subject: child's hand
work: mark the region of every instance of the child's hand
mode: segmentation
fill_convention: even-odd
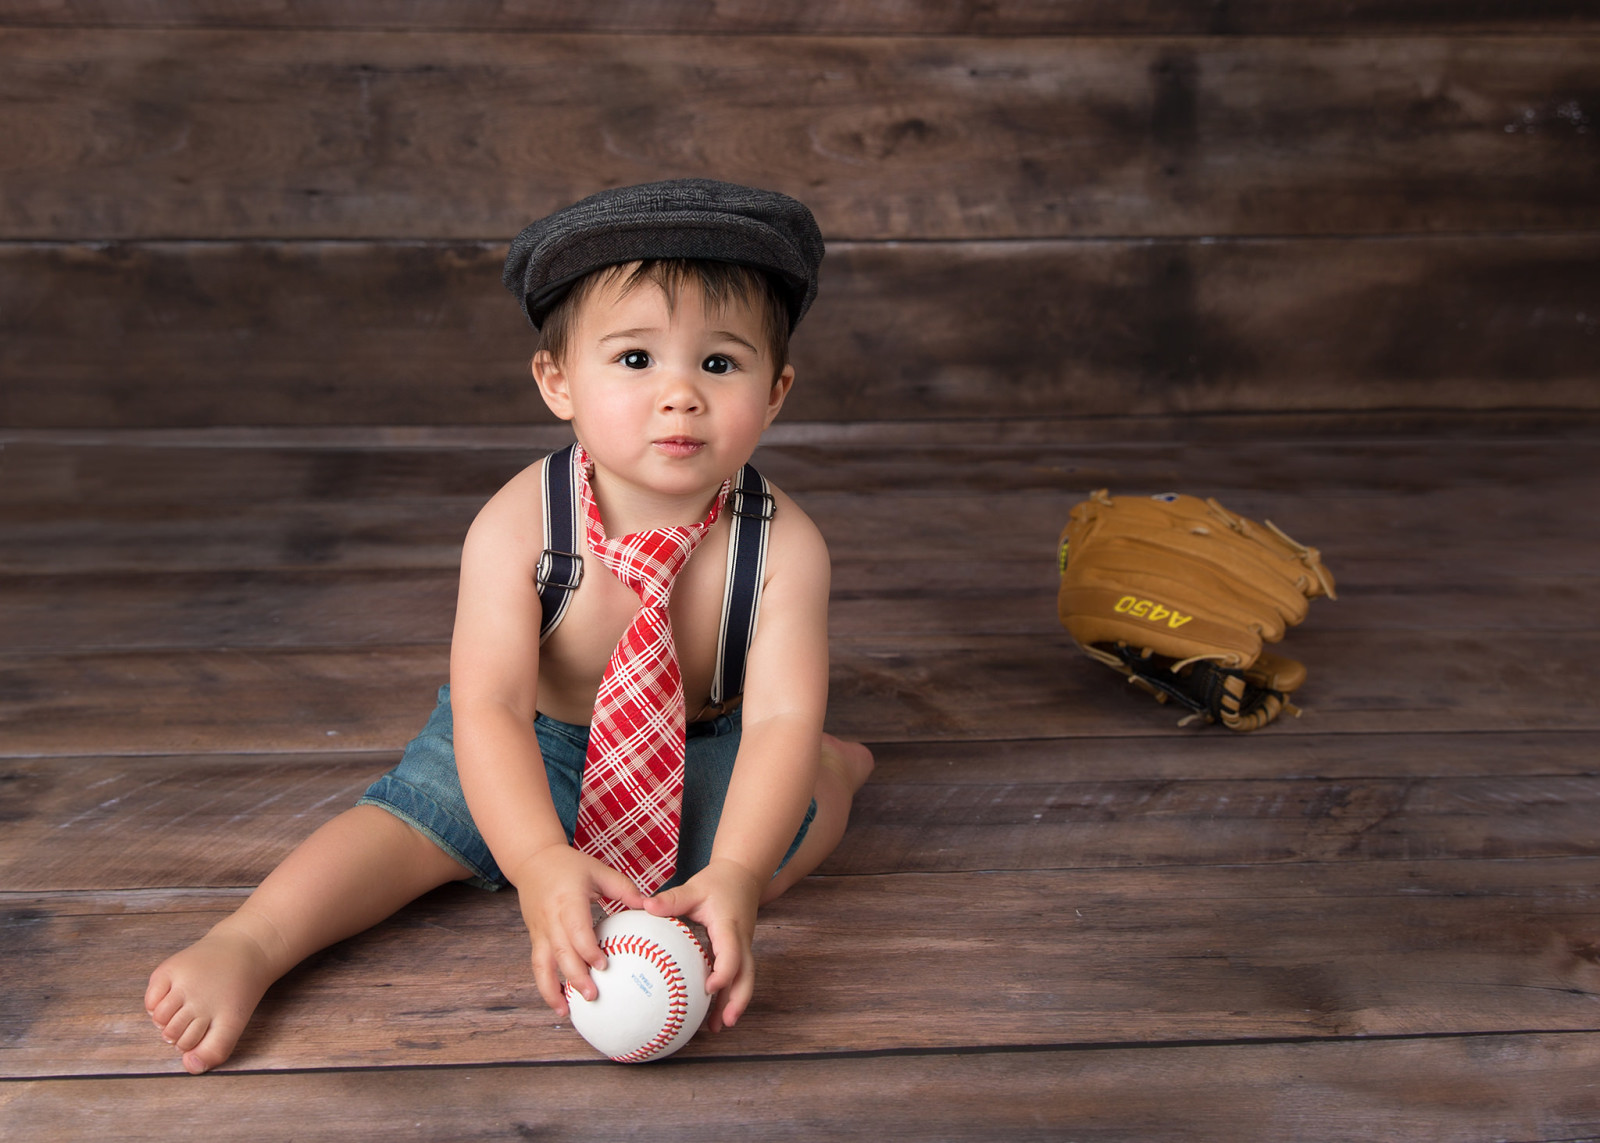
[[[589,970],[605,968],[606,960],[595,934],[589,905],[603,896],[618,900],[630,908],[643,908],[644,897],[626,876],[596,859],[563,844],[550,846],[532,855],[510,880],[517,888],[522,915],[530,935],[532,968],[541,997],[560,1018],[568,1016],[568,1005],[560,982],[564,977],[586,1000],[594,1000],[598,994]]]
[[[734,861],[714,858],[704,869],[680,886],[645,899],[644,910],[656,916],[686,916],[704,925],[711,941],[714,963],[706,988],[717,995],[711,1007],[709,1026],[715,1032],[734,1025],[749,1003],[754,991],[755,968],[752,941],[762,882],[755,874]]]

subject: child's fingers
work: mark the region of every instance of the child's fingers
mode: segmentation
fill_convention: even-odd
[[[536,984],[542,999],[559,1017],[567,1017],[568,1007],[562,987],[555,959],[548,955],[540,955],[540,951],[536,949],[532,959],[532,966]]]
[[[707,992],[722,993],[738,980],[744,960],[743,950],[739,942],[727,939],[719,939],[719,931],[708,928],[708,935],[712,943],[713,961],[712,971],[707,980]]]
[[[563,978],[586,999],[593,1000],[597,992],[589,974],[590,967],[604,967],[605,959],[590,923],[587,900],[580,898],[577,905],[550,905],[548,919],[530,930],[533,937],[533,966],[536,983],[543,999],[558,1015],[567,1016],[568,1007],[561,983]]]
[[[747,930],[736,918],[714,917],[707,920],[707,931],[712,944],[713,960],[712,971],[707,981],[707,990],[716,993],[712,1016],[712,1029],[717,1031],[735,1024],[751,1000],[754,988],[755,962]]]
[[[602,895],[620,902],[628,909],[644,909],[647,905],[647,900],[630,878],[596,860],[595,885]]]
[[[720,1033],[724,1028],[722,1017],[722,1009],[725,1001],[723,996],[719,994],[712,997],[706,1027],[711,1033]]]
[[[754,957],[745,956],[741,958],[731,958],[735,963],[726,966],[728,977],[717,985],[718,996],[715,1005],[713,1030],[719,1031],[725,1027],[732,1027],[742,1015],[753,997],[754,985]],[[725,970],[719,957],[716,976]]]
[[[735,1025],[746,1009],[753,996],[754,971],[743,974],[732,985],[720,989],[712,1002],[709,1024],[711,1031],[718,1032]]]
[[[680,886],[675,888],[661,891],[652,896],[643,899],[642,908],[653,916],[662,917],[677,917],[689,914],[697,903],[686,891],[686,886]]]
[[[563,916],[553,935],[555,960],[563,977],[584,999],[592,1001],[597,997],[597,989],[590,975],[590,970],[606,968],[607,959],[591,923],[586,901],[581,910],[572,910]]]
[[[724,988],[713,997],[708,1025],[712,1033],[719,1033],[736,1022],[737,1018],[737,1013],[730,1015],[728,1010],[732,1002],[732,996],[729,989]]]
[[[754,990],[754,969],[753,958],[746,958],[744,970],[729,991],[729,998],[722,1009],[722,1022],[725,1027],[732,1027],[743,1014],[752,999]]]
[[[565,971],[569,966],[566,960],[562,959],[562,953],[569,953],[583,966],[579,969],[586,977],[588,968],[603,969],[606,965],[606,957],[600,945],[590,919],[586,901],[581,910],[571,910],[561,918],[557,928],[557,957]]]
[[[598,990],[590,974],[590,965],[570,954],[560,960],[561,975],[569,986],[586,1000],[591,1002],[597,998]]]

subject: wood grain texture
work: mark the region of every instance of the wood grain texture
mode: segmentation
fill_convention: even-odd
[[[1141,418],[1038,418],[1015,421],[806,423],[781,420],[767,430],[753,460],[783,487],[808,501],[821,494],[860,493],[914,500],[965,494],[1004,505],[1007,494],[1075,493],[1099,486],[1160,490],[1202,479],[1221,496],[1315,512],[1347,495],[1364,500],[1386,523],[1428,497],[1501,496],[1496,512],[1517,507],[1504,523],[1555,541],[1546,503],[1600,480],[1591,446],[1600,432],[1600,411],[1554,410],[1535,414],[1508,412]],[[573,439],[563,425],[446,429],[384,427],[65,431],[0,430],[0,518],[10,523],[62,516],[156,522],[183,509],[197,516],[235,511],[254,504],[344,504],[486,498],[514,474]],[[1560,505],[1563,511],[1587,512],[1586,505]]]
[[[891,876],[810,879],[765,911],[754,945],[763,973],[756,1001],[735,1029],[690,1042],[679,1058],[1187,1041],[1594,1030],[1593,993],[1600,989],[1595,905],[1600,859],[1571,858],[1552,861],[1472,861]],[[270,993],[229,1066],[246,1070],[585,1060],[592,1050],[541,1009],[525,964],[526,938],[513,896],[449,886],[376,928],[315,957]],[[164,890],[146,892],[0,895],[6,958],[16,982],[0,999],[0,1065],[6,1076],[146,1074],[174,1068],[138,1002],[149,967],[239,903],[239,893]]]
[[[793,344],[798,381],[784,416],[791,422],[1435,409],[1600,408],[1593,367],[1600,341],[1600,236],[1398,238],[1380,241],[918,243],[897,245],[835,243],[824,265],[821,297]],[[243,425],[495,425],[552,422],[527,374],[534,338],[499,282],[502,245],[351,243],[0,244],[0,422],[10,427],[197,427]]]
[[[737,1028],[656,1069],[610,1069],[541,1007],[526,970],[527,940],[514,898],[451,886],[305,964],[274,989],[222,1075],[184,1078],[139,1008],[148,969],[222,917],[286,849],[347,803],[417,727],[442,676],[455,544],[478,502],[562,432],[554,427],[4,432],[0,441],[0,929],[0,1123],[41,1138],[172,1135],[174,1124],[223,1137],[605,1137],[978,1139],[1585,1138],[1597,1132],[1595,996],[1600,994],[1600,776],[1595,761],[1595,415],[1434,413],[780,425],[759,462],[823,523],[836,557],[834,728],[871,738],[880,763],[834,856],[762,917],[756,1002]],[[1055,531],[1069,504],[1101,484],[1126,492],[1199,489],[1325,547],[1343,590],[1290,636],[1312,667],[1304,717],[1247,737],[1187,728],[1069,647],[1050,607]],[[1001,597],[974,609],[974,584]]]
[[[1466,438],[1415,432],[1331,440],[1238,419],[1211,431],[1121,444],[1089,422],[939,426],[780,426],[755,459],[819,524],[842,571],[838,586],[844,594],[959,591],[985,565],[1009,588],[1054,589],[1056,537],[1072,506],[1098,486],[1126,495],[1181,490],[1217,496],[1234,511],[1273,522],[1322,550],[1345,588],[1366,596],[1415,593],[1419,626],[1442,598],[1552,588],[1558,607],[1533,610],[1522,623],[1585,625],[1581,594],[1594,573],[1589,536],[1600,523],[1600,481],[1592,427],[1560,437]],[[250,572],[283,572],[282,584],[337,587],[336,573],[371,573],[400,590],[456,568],[461,538],[478,507],[557,438],[390,448],[272,434],[231,438],[193,432],[141,444],[137,433],[83,440],[18,436],[0,451],[0,522],[12,542],[0,551],[0,572],[19,593],[27,586],[51,597],[50,577],[74,577],[61,586],[131,592],[148,587],[159,599],[163,575],[196,590],[247,584]],[[1466,605],[1434,626],[1474,626],[1478,612]]]
[[[1302,862],[1370,862],[1503,857],[1600,856],[1592,824],[1600,803],[1600,779],[1591,776],[1340,782],[1156,781],[1125,779],[1095,783],[1068,780],[1080,752],[1073,744],[1055,750],[1062,778],[1033,784],[1006,781],[1001,775],[960,787],[869,785],[852,809],[852,830],[821,872],[854,876],[883,869],[924,872],[1141,867],[1165,864],[1265,865]],[[1405,735],[1367,741],[1372,755],[1389,757],[1416,749]]]
[[[1600,1111],[1590,1079],[1600,1062],[1600,1036],[1576,1034],[1165,1047],[1133,1052],[1101,1049],[793,1060],[669,1062],[645,1070],[565,1066],[419,1070],[223,1075],[198,1084],[186,1075],[16,1082],[0,1085],[8,1122],[27,1137],[98,1138],[113,1124],[128,1143],[167,1143],[174,1120],[217,1140],[387,1141],[396,1137],[454,1142],[468,1124],[483,1137],[533,1137],[554,1142],[646,1138],[675,1143],[866,1138],[901,1141],[1088,1140],[1184,1143],[1197,1137],[1266,1143],[1288,1139],[1397,1137],[1420,1143],[1457,1143],[1462,1139],[1572,1140],[1600,1134]],[[682,1105],[693,1115],[664,1114]]]
[[[1122,678],[1082,657],[1065,637],[969,637],[947,640],[904,636],[879,642],[836,642],[830,692],[830,728],[840,735],[874,740],[1005,737],[1023,725],[1041,736],[1189,733],[1177,727],[1178,713],[1143,700]],[[1588,728],[1598,724],[1587,695],[1585,663],[1600,649],[1600,639],[1576,635],[1571,641],[1530,634],[1439,633],[1423,642],[1408,634],[1343,633],[1301,629],[1288,650],[1311,665],[1312,681],[1296,696],[1308,713],[1280,732],[1374,732]],[[1481,657],[1491,642],[1499,657],[1492,662]],[[1518,678],[1541,680],[1523,688]]]
[[[1385,526],[1408,527],[1419,522],[1392,515],[1416,510],[1420,498],[1488,497],[1508,528],[1524,525],[1541,539],[1561,541],[1548,504],[1600,481],[1592,446],[1600,431],[1600,411],[1480,412],[1208,416],[1153,418],[1035,418],[1016,421],[799,423],[781,419],[767,430],[753,460],[787,490],[808,501],[824,493],[863,493],[912,500],[968,494],[1004,505],[1007,494],[1074,493],[1100,486],[1156,491],[1201,481],[1221,497],[1300,512],[1319,511],[1346,495],[1365,501]],[[0,519],[10,525],[55,517],[156,522],[185,510],[196,516],[231,513],[249,505],[486,498],[518,471],[572,440],[570,428],[556,425],[450,429],[373,426],[162,430],[0,430]],[[12,556],[6,567],[53,566],[48,559]],[[1589,511],[1579,504],[1558,506],[1563,511]]]
[[[1498,32],[1573,33],[1600,29],[1600,18],[1584,0],[1524,0],[1518,3],[1463,4],[1458,0],[1242,0],[1201,5],[1183,0],[1078,0],[1070,5],[1043,0],[1012,0],[1004,5],[970,0],[818,0],[802,5],[764,0],[719,0],[715,3],[650,0],[599,0],[579,6],[552,0],[472,0],[438,7],[400,0],[10,0],[0,11],[0,25],[88,28],[105,26],[463,30],[632,34],[737,33],[836,35],[1073,35],[1383,33],[1423,31],[1438,35]]]
[[[24,575],[279,570],[455,570],[462,536],[489,493],[480,496],[241,505],[231,514],[223,504],[190,513],[154,507],[143,521],[104,511],[85,511],[76,518],[6,521],[16,545],[3,570]],[[1357,568],[1355,586],[1415,590],[1433,583],[1468,593],[1499,589],[1505,578],[1587,579],[1592,573],[1582,530],[1592,519],[1591,507],[1531,499],[1517,488],[1437,490],[1392,498],[1351,494],[1306,499],[1306,493],[1238,494],[1213,486],[1198,472],[1190,479],[1111,483],[1120,495],[1177,489],[1217,494],[1232,509],[1255,519],[1268,519],[1324,551],[1336,573]],[[931,587],[959,588],[961,568],[931,566],[940,561],[1031,565],[999,571],[1038,587],[1054,587],[1056,538],[1072,506],[1098,485],[1086,483],[1072,488],[1013,493],[997,508],[982,496],[945,492],[899,497],[858,492],[808,492],[799,496],[840,563],[901,564]],[[1474,511],[1500,528],[1526,526],[1527,543],[1477,576],[1468,561],[1493,550],[1492,537],[1460,537],[1440,515]],[[1448,558],[1434,565],[1416,547],[1427,542],[1449,543]],[[892,537],[902,548],[891,558],[879,556],[875,538]],[[1574,480],[1571,491],[1580,492],[1593,482]],[[859,591],[863,580],[852,577],[845,588]],[[1580,610],[1571,621],[1587,624]]]
[[[1338,732],[1591,727],[1594,709],[1584,689],[1596,637],[1592,544],[1596,473],[1592,441],[1250,441],[994,448],[976,431],[958,448],[777,445],[761,462],[812,511],[839,561],[832,710],[835,730],[877,740],[1012,737],[1016,725],[1042,736],[1177,734],[1175,719],[1078,654],[1055,621],[1054,534],[1072,504],[1097,483],[1129,491],[1190,487],[1202,472],[1233,509],[1273,521],[1322,547],[1345,589],[1340,602],[1319,604],[1287,646],[1311,665],[1306,731]],[[35,444],[10,450],[13,498],[3,509],[13,562],[0,586],[0,610],[18,637],[0,663],[5,751],[15,756],[36,753],[397,749],[415,732],[445,671],[453,569],[468,520],[496,484],[527,461],[521,449],[177,448]],[[963,607],[975,577],[994,583],[1001,597],[992,608]]]
[[[312,572],[178,572],[47,574],[0,578],[0,624],[10,653],[203,648],[223,639],[232,647],[380,646],[399,642],[448,643],[454,622],[457,582],[454,569]],[[1056,608],[1056,579],[1044,560],[949,559],[931,570],[927,561],[854,558],[834,561],[829,629],[836,635],[1038,634],[1051,630]],[[1517,574],[1513,567],[1472,582],[1445,582],[1413,560],[1342,559],[1339,606],[1317,606],[1314,623],[1322,630],[1405,630],[1423,633],[1440,629],[1555,631],[1600,627],[1600,575]],[[1495,557],[1488,539],[1462,556],[1466,564]],[[986,587],[982,608],[969,607],[975,582]]]
[[[1592,437],[1463,441],[1412,436],[1351,441],[1279,438],[1240,425],[1216,439],[1109,444],[1083,437],[1081,427],[1035,425],[1031,442],[1011,427],[992,425],[940,440],[902,439],[893,425],[865,437],[854,427],[825,444],[812,426],[763,449],[757,461],[808,509],[830,542],[834,560],[831,622],[836,638],[1009,636],[1055,644],[1055,531],[1073,504],[1097,484],[1129,492],[1182,488],[1215,493],[1236,510],[1278,523],[1323,549],[1340,582],[1341,600],[1317,605],[1307,628],[1349,637],[1365,632],[1492,638],[1496,632],[1594,632],[1600,610],[1600,579],[1593,570],[1588,538],[1600,524]],[[10,542],[0,554],[0,621],[9,654],[203,651],[222,641],[235,651],[443,646],[450,637],[460,539],[478,506],[536,453],[519,442],[376,448],[352,438],[337,444],[258,434],[225,447],[206,434],[163,437],[159,447],[118,434],[97,442],[13,440],[0,455],[0,521]],[[1273,491],[1255,489],[1263,472],[1273,474]],[[982,606],[972,606],[973,584],[983,584]]]
[[[879,744],[877,772],[855,802],[847,836],[820,873],[837,876],[1139,867],[1574,857],[1600,857],[1594,821],[1600,809],[1600,786],[1589,742],[1580,733],[1471,734],[1319,735],[1126,739],[1028,740],[957,747],[943,743]],[[397,760],[396,752],[323,752],[292,755],[242,754],[16,759],[0,764],[6,832],[0,847],[0,884],[14,891],[50,892],[178,887],[251,888],[321,823],[353,805],[368,783]],[[72,846],[52,844],[70,834]]]
[[[0,237],[41,240],[206,238],[506,240],[529,221],[605,186],[704,174],[791,192],[812,206],[829,240],[1407,233],[1592,228],[1600,189],[1600,40],[1591,36],[1300,38],[611,37],[514,34],[0,28]]]
[[[191,751],[397,750],[418,731],[447,672],[448,646],[440,644],[344,650],[227,649],[0,656],[0,757]],[[1037,632],[1020,635],[850,637],[833,639],[828,728],[838,735],[878,742],[935,739],[978,741],[1015,736],[1019,727],[1038,737],[1192,735],[1204,730],[1176,726],[1180,714],[1131,690],[1123,678],[1083,657],[1050,617]],[[1421,639],[1415,632],[1327,631],[1308,625],[1295,633],[1288,650],[1311,665],[1311,680],[1297,696],[1306,716],[1274,729],[1276,734],[1600,729],[1590,692],[1588,666],[1600,652],[1600,632],[1436,631]]]

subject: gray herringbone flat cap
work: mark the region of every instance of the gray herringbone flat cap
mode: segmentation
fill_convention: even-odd
[[[511,243],[502,282],[518,299],[535,328],[576,281],[601,267],[644,259],[698,259],[732,262],[768,272],[781,290],[789,310],[791,333],[817,294],[817,271],[824,252],[823,238],[811,213],[802,203],[783,194],[705,179],[679,179],[601,191],[526,227]]]

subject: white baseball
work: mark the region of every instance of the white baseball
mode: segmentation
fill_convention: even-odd
[[[605,917],[595,931],[607,959],[607,968],[590,972],[598,991],[596,1001],[587,1001],[569,985],[564,986],[573,1026],[596,1050],[618,1062],[633,1063],[662,1058],[680,1049],[697,1032],[709,1009],[706,981],[710,966],[700,942],[680,919],[657,917],[636,909]]]

